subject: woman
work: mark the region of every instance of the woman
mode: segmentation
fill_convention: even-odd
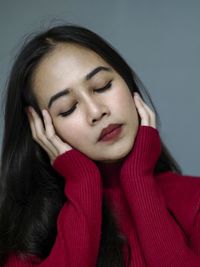
[[[6,267],[39,266],[43,267],[102,266],[168,266],[179,267],[200,266],[199,211],[200,180],[194,177],[182,175],[180,168],[160,139],[156,124],[157,114],[143,100],[141,90],[145,90],[136,75],[122,58],[107,42],[90,30],[74,25],[64,25],[52,28],[36,36],[25,44],[18,56],[11,72],[7,90],[5,114],[5,126],[3,142],[1,169],[0,257],[1,265]]]

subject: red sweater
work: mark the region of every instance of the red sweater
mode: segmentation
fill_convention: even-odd
[[[57,221],[57,228],[58,232],[55,243],[48,257],[43,261],[33,256],[24,260],[15,255],[10,255],[6,263],[5,267],[81,267],[95,267],[97,260],[101,236],[102,206],[102,197],[104,193],[109,204],[116,216],[122,233],[128,238],[132,253],[131,267],[200,267],[200,180],[196,177],[180,175],[169,171],[155,175],[154,168],[161,152],[161,144],[158,131],[150,126],[139,126],[134,146],[122,163],[103,164],[94,162],[77,150],[73,149],[58,156],[54,162],[53,167],[66,179],[65,193],[67,197],[67,201],[60,211]],[[126,260],[125,249],[123,254]]]

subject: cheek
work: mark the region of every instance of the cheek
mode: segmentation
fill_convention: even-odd
[[[129,90],[128,93],[126,96],[127,108],[130,109],[131,113],[132,111],[132,115],[137,115],[137,111],[133,96],[132,95]]]
[[[123,114],[128,117],[133,117],[131,118],[136,119],[137,117],[137,112],[133,97],[132,96],[128,88],[125,88],[125,89],[121,91],[115,99],[115,108],[119,109],[119,111]]]
[[[64,121],[66,120],[64,119],[58,121],[54,121],[54,124],[55,130],[57,134],[62,140],[63,141],[74,146],[76,145],[78,140],[80,140],[80,135],[82,131],[83,128],[79,122],[79,124],[71,122]]]

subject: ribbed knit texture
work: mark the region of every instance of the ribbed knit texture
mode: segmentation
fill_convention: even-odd
[[[10,255],[4,267],[29,267],[33,266],[50,267],[96,267],[96,263],[101,239],[102,205],[102,197],[104,193],[120,228],[120,230],[127,238],[131,247],[131,267],[200,267],[200,216],[199,212],[200,202],[200,178],[189,176],[183,176],[170,172],[154,175],[154,168],[161,152],[161,145],[158,131],[150,126],[140,126],[133,147],[130,152],[122,162],[108,164],[100,163],[96,164],[79,151],[73,149],[57,157],[53,166],[66,180],[65,191],[67,201],[60,212],[57,221],[58,234],[54,245],[49,256],[44,261],[36,262],[37,257],[24,260],[20,259],[15,255]],[[123,257],[127,257],[125,251]]]

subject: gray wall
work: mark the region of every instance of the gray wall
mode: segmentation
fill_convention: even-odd
[[[199,154],[200,148],[200,122],[199,118],[200,106],[200,90],[199,86],[200,68],[200,1],[154,0],[103,0],[99,1],[85,0],[38,0],[30,1],[24,0],[18,1],[0,0],[0,31],[1,35],[0,48],[0,82],[1,94],[4,89],[5,82],[15,54],[22,43],[23,37],[30,32],[39,30],[56,22],[70,22],[80,24],[94,30],[113,44],[117,48],[139,75],[147,88],[153,100],[160,115],[162,125],[161,134],[164,141],[182,168],[185,174],[200,176],[200,158]],[[2,141],[3,115],[1,111],[0,137]]]

